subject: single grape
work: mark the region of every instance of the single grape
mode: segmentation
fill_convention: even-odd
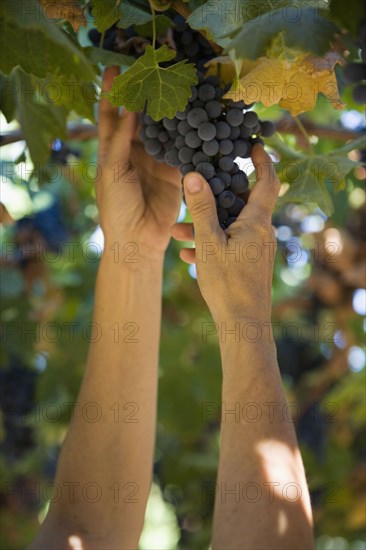
[[[219,151],[222,155],[228,155],[233,152],[234,146],[234,145],[232,141],[228,139],[225,139],[221,141],[220,140]]]
[[[225,186],[226,187],[228,187],[230,185],[231,181],[231,176],[228,172],[222,171],[218,171],[217,174],[218,177],[224,182]]]
[[[248,187],[248,183],[249,185],[248,179],[245,173],[241,171],[240,171],[236,174],[232,175],[231,181],[230,188],[233,192],[239,194],[245,192]]]
[[[147,126],[145,131],[148,138],[154,138],[158,137],[160,130],[159,126],[155,124]]]
[[[207,102],[214,99],[216,94],[215,87],[210,84],[204,83],[199,87],[198,92],[198,98],[202,101]]]
[[[204,122],[206,123],[201,124],[198,129],[198,134],[200,138],[204,141],[210,141],[214,139],[216,135],[216,128],[214,124],[208,122]]]
[[[179,135],[175,140],[175,146],[178,150],[186,145],[185,140],[185,136],[181,135]]]
[[[190,130],[185,137],[185,141],[187,146],[193,149],[195,149],[201,146],[202,142],[202,141],[198,134],[197,130]]]
[[[175,116],[176,119],[181,120],[185,120],[187,117],[189,111],[191,107],[189,106],[191,105],[187,105],[184,111],[178,111]]]
[[[230,108],[227,112],[226,115],[226,120],[230,126],[235,127],[239,126],[243,123],[244,115],[241,109]]]
[[[204,162],[209,162],[210,160],[209,155],[208,155],[202,151],[199,151],[195,152],[192,159],[192,163],[196,166],[201,163]]]
[[[210,182],[208,182],[212,191],[214,195],[219,195],[225,189],[225,185],[221,179],[217,177],[213,177],[213,178],[208,181]]]
[[[193,128],[197,129],[203,123],[208,121],[208,115],[206,111],[202,108],[198,107],[193,109],[188,113],[187,117],[187,121],[189,125]]]
[[[234,205],[235,201],[235,195],[229,190],[224,190],[223,192],[218,195],[218,205],[224,208],[229,208]]]
[[[219,117],[222,113],[222,107],[220,102],[215,100],[210,100],[212,101],[207,102],[205,106],[205,109],[209,117],[209,118],[214,119]]]
[[[174,119],[176,118],[170,119],[166,117],[165,116],[162,120],[163,126],[168,130],[174,130],[177,128],[178,124],[178,120]]]
[[[229,138],[231,130],[230,126],[224,121],[219,121],[216,126],[216,138],[220,140]]]
[[[203,163],[199,163],[196,167],[196,171],[202,174],[205,179],[209,180],[213,178],[215,174],[215,169],[213,165],[209,163],[205,162],[201,162]]]
[[[229,139],[231,139],[233,141],[239,138],[240,134],[240,128],[238,127],[231,127],[231,129]]]
[[[211,141],[204,141],[202,148],[203,152],[210,156],[215,156],[219,151],[219,142],[215,139]]]
[[[233,150],[233,154],[237,157],[245,158],[245,156],[248,152],[249,146],[248,142],[243,140],[236,140],[234,143]]]
[[[243,125],[249,128],[254,128],[258,122],[259,119],[257,114],[253,111],[249,111],[244,114],[243,123]]]
[[[145,141],[144,145],[146,150],[148,154],[152,155],[156,155],[160,152],[162,147],[161,144],[158,139],[150,138]]]
[[[181,148],[178,153],[179,160],[184,164],[188,164],[191,163],[193,157],[194,151],[194,150],[189,147],[185,146],[186,147]]]
[[[256,135],[260,133],[261,131],[261,124],[258,122],[253,128],[252,130],[253,134],[257,134]]]
[[[249,138],[252,134],[252,128],[247,127],[243,125],[240,128],[240,132],[239,136],[241,139],[245,139]]]
[[[161,143],[167,143],[169,140],[169,136],[167,132],[165,131],[160,131],[158,135],[158,138]]]
[[[219,163],[218,163],[221,170],[229,172],[233,167],[234,166],[234,162],[232,158],[228,156],[223,156],[219,159]]]
[[[261,121],[261,135],[264,137],[271,137],[275,132],[275,124],[271,121]]]
[[[178,123],[178,130],[180,134],[184,136],[188,134],[192,129],[187,120],[183,120]]]
[[[166,152],[164,158],[166,163],[171,166],[175,167],[179,166],[180,162],[178,154],[178,150],[175,148],[171,148],[170,150]]]
[[[204,102],[199,99],[196,99],[192,104],[193,107],[196,108],[204,108],[205,104]]]

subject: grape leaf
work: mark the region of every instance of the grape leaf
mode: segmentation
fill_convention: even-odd
[[[115,78],[110,93],[106,95],[114,106],[124,105],[128,111],[142,111],[147,101],[147,113],[155,120],[159,120],[164,117],[173,118],[176,112],[184,109],[191,94],[191,86],[197,83],[196,68],[194,64],[187,64],[185,60],[166,68],[159,65],[159,63],[172,60],[177,53],[164,45],[156,51],[152,46],[147,46],[144,55],[138,59],[130,69]]]
[[[36,87],[34,77],[28,75],[18,67],[13,73],[16,106],[17,118],[21,126],[28,146],[32,161],[36,168],[40,167],[48,160],[50,153],[50,144],[55,138],[66,139],[66,122],[67,112],[64,106],[57,106],[51,103],[45,103],[40,101],[36,94]]]
[[[344,62],[343,58],[334,52],[328,52],[324,57],[316,57],[310,54],[287,50],[285,57],[275,55],[271,58],[262,57],[257,60],[255,66],[244,76],[239,78],[235,86],[224,96],[235,100],[242,99],[248,103],[261,101],[266,108],[277,103],[281,107],[289,110],[292,115],[297,115],[303,112],[312,110],[315,106],[318,94],[322,93],[335,109],[343,108],[339,95],[334,69],[335,64]]]
[[[118,22],[117,27],[125,29],[133,25],[142,25],[148,22],[152,21],[152,14],[149,8],[145,9],[139,6],[135,5],[131,3],[126,0],[124,0],[121,7],[122,13],[122,17]]]
[[[161,14],[155,17],[156,33],[158,37],[166,35],[168,29],[174,26],[174,22],[165,15]],[[135,26],[138,35],[144,37],[148,38],[153,36],[153,28],[152,21],[149,21],[144,24],[139,24]]]
[[[336,191],[344,189],[345,185],[345,176],[354,168],[361,164],[353,161],[346,156],[339,154],[331,154],[326,156],[313,156],[304,158],[297,160],[280,162],[276,166],[276,171],[282,183],[290,183],[289,188],[284,195],[277,200],[276,208],[290,202],[301,203],[316,203],[323,211],[328,216],[332,214],[334,210],[331,196],[327,188],[327,184],[333,186]]]
[[[338,29],[336,25],[320,16],[314,9],[299,9],[291,6],[285,12],[281,9],[276,9],[265,15],[260,16],[247,22],[226,47],[227,50],[234,50],[236,58],[243,58],[256,59],[265,53],[276,34],[283,32],[286,47],[310,51],[316,54],[323,54],[330,48],[330,44]]]
[[[115,0],[92,0],[92,14],[94,18],[94,23],[99,32],[103,33],[109,28],[113,26],[122,16],[122,3]]]
[[[232,0],[228,3],[227,0],[209,0],[191,13],[187,20],[188,24],[193,28],[199,30],[203,29],[207,32],[209,37],[224,48],[229,44],[230,40],[228,36],[243,28],[243,25],[252,20],[256,19],[261,20],[262,16],[265,21],[271,20],[272,13],[266,18],[263,17],[264,13],[273,12],[273,0],[258,0],[254,3],[253,0]],[[324,9],[328,7],[326,0],[303,0],[299,9],[299,0],[277,0],[275,6],[281,13],[286,21],[287,15],[287,9],[292,6],[297,10],[301,10],[305,8]],[[314,13],[313,9],[310,11]]]
[[[108,67],[113,66],[131,66],[136,60],[132,57],[127,55],[114,52],[100,48],[94,47],[86,47],[83,51],[93,64],[100,63]]]
[[[39,1],[45,12],[48,17],[52,19],[65,19],[70,22],[71,25],[75,32],[79,31],[80,26],[86,26],[86,20],[85,16],[81,7],[76,0],[62,0],[62,2],[58,3],[53,0],[39,0]]]
[[[94,83],[88,82],[66,81],[62,78],[58,78],[54,76],[42,80],[34,78],[37,88],[42,93],[42,97],[47,103],[65,107],[69,111],[74,111],[80,115],[92,121],[95,121],[94,112],[94,106],[97,101],[97,90]]]
[[[9,74],[13,68],[19,65],[25,72],[30,73],[42,78],[50,74],[57,75],[63,75],[66,79],[82,81],[94,81],[96,77],[95,69],[79,47],[55,24],[48,20],[41,7],[35,0],[19,0],[15,3],[5,0],[2,4],[0,19],[1,28],[0,32],[2,52],[0,59],[0,70],[5,74]]]

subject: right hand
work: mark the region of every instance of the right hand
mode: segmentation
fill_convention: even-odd
[[[215,200],[209,185],[199,173],[191,172],[184,177],[184,188],[187,205],[194,223],[176,224],[172,229],[172,236],[179,241],[195,241],[195,249],[183,248],[180,253],[181,258],[188,263],[196,263],[198,285],[216,323],[220,323],[233,319],[244,319],[269,322],[271,311],[271,294],[273,270],[276,243],[271,224],[272,213],[280,187],[280,182],[274,171],[272,160],[259,143],[253,147],[252,160],[256,170],[256,183],[251,192],[247,203],[235,222],[225,231],[220,227],[217,216]],[[193,183],[197,189],[195,193],[192,188]]]

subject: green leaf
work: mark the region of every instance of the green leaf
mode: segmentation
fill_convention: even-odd
[[[148,22],[152,21],[152,15],[151,11],[148,6],[147,7],[138,6],[131,3],[126,0],[122,1],[122,16],[117,25],[120,29],[121,28],[125,29],[133,25],[142,25]]]
[[[100,48],[91,46],[84,48],[84,53],[90,60],[94,64],[100,63],[108,67],[113,66],[131,66],[136,60],[132,57],[127,55],[114,52]]]
[[[174,22],[169,18],[162,14],[156,16],[155,20],[157,37],[165,36],[168,29],[174,26]],[[152,20],[142,25],[137,25],[135,26],[137,34],[140,36],[148,38],[148,37],[152,37],[153,33],[153,29]]]
[[[258,0],[254,3],[253,0],[232,0],[228,2],[225,0],[209,0],[191,13],[187,20],[188,24],[193,28],[199,30],[203,29],[208,33],[209,37],[222,47],[226,48],[230,41],[228,36],[243,28],[243,25],[252,20],[257,18],[261,18],[265,13],[271,12],[266,21],[271,21],[274,4],[279,12],[280,10],[285,20],[287,16],[287,8],[294,6],[298,11],[305,8],[326,9],[328,5],[326,0],[303,0],[299,9],[299,0],[278,0],[274,3],[273,0]],[[286,8],[285,12],[280,8]]]
[[[118,2],[115,0],[92,0],[92,14],[94,18],[94,23],[99,32],[103,33],[109,28],[113,26],[120,18],[122,14],[122,2]]]
[[[49,104],[57,106],[64,106],[69,112],[74,111],[80,115],[93,121],[95,120],[94,113],[94,106],[98,99],[96,86],[90,82],[65,81],[61,78],[54,77],[41,80],[37,80],[37,85],[43,92],[42,94]]]
[[[48,75],[62,75],[67,79],[82,81],[92,81],[96,79],[96,73],[91,63],[84,55],[82,50],[54,23],[48,20],[41,7],[35,0],[18,0],[15,4],[9,0],[4,0],[0,15],[1,30],[0,30],[2,53],[0,60],[0,70],[5,74],[9,74],[15,66],[19,66],[26,72],[42,78]]]
[[[191,94],[191,86],[197,84],[196,67],[192,64],[187,64],[185,60],[166,68],[159,66],[159,63],[172,60],[177,53],[165,45],[157,50],[150,46],[146,48],[144,55],[137,60],[132,67],[123,74],[115,78],[110,93],[106,95],[114,106],[124,105],[128,111],[142,111],[147,101],[147,113],[155,120],[159,120],[164,117],[173,118],[176,112],[184,109]]]
[[[284,195],[278,199],[276,207],[279,207],[286,203],[292,202],[299,203],[315,203],[323,210],[326,215],[331,215],[334,210],[331,196],[326,185],[332,185],[336,191],[343,189],[345,184],[344,178],[352,169],[360,165],[354,162],[342,155],[331,154],[326,156],[314,156],[289,162],[282,162],[276,165],[276,170],[282,182],[290,184],[290,187]]]
[[[278,9],[247,22],[226,47],[229,50],[234,50],[237,58],[256,59],[266,53],[266,51],[270,46],[275,35],[282,31],[286,47],[312,52],[320,55],[329,50],[330,43],[338,29],[335,24],[321,17],[312,9],[304,9],[300,10],[293,8],[287,8],[285,17],[282,9]]]
[[[36,168],[40,167],[48,160],[50,152],[50,144],[55,138],[66,139],[66,119],[67,113],[66,108],[42,101],[42,98],[37,97],[34,78],[28,75],[19,68],[14,73],[14,79],[15,85],[17,118],[21,126],[28,146],[32,161]]]

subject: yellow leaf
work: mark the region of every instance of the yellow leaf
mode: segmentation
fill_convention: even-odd
[[[309,54],[299,54],[293,56],[267,57],[262,57],[255,61],[255,65],[242,76],[243,71],[235,89],[228,92],[225,97],[236,100],[243,99],[245,103],[249,103],[261,101],[266,108],[278,103],[280,107],[287,109],[294,116],[306,111],[311,111],[315,106],[318,94],[322,93],[335,109],[340,109],[344,106],[341,101],[334,71],[334,67],[337,63],[344,64],[343,58],[335,52],[328,52],[324,57],[319,57]]]
[[[86,19],[82,9],[76,0],[63,0],[59,3],[54,0],[39,0],[39,2],[43,8],[47,16],[51,19],[65,19],[69,21],[73,28],[76,33],[79,30],[80,26],[86,26]]]
[[[212,59],[205,63],[205,67],[207,67],[207,76],[219,74],[222,81],[226,84],[232,83],[236,76],[242,77],[252,70],[257,64],[257,61],[247,59],[241,60],[237,63],[237,68],[234,62],[229,56],[220,56]]]

